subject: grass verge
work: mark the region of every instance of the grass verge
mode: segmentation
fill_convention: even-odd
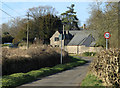
[[[17,73],[9,75],[3,76],[2,79],[2,88],[11,87],[13,88],[29,82],[31,82],[35,80],[39,77],[43,77],[53,74],[66,70],[71,69],[74,67],[82,65],[86,63],[88,61],[82,60],[82,59],[70,56],[70,57],[72,60],[72,62],[71,63],[61,64],[55,66],[50,68],[51,67],[42,68],[38,70],[34,70],[26,73]]]
[[[9,44],[2,44],[2,47],[11,45]]]
[[[86,56],[95,56],[96,54],[96,52],[85,52],[81,55]]]
[[[96,54],[96,52],[83,52],[85,53],[77,54],[68,54],[71,56],[85,56],[83,57],[91,56],[95,56]]]
[[[97,85],[97,88],[104,85],[101,84],[103,83],[102,80],[99,79],[94,75],[90,73],[89,74],[88,73],[83,81],[82,80],[81,86],[95,86],[96,87]],[[103,87],[102,86],[102,88],[103,88]]]

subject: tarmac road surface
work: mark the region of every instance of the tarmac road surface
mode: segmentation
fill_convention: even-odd
[[[72,69],[64,71],[60,73],[55,74],[50,76],[45,77],[41,79],[39,79],[36,81],[30,82],[32,83],[25,84],[21,86],[17,87],[18,88],[28,88],[28,87],[32,88],[36,88],[35,86],[39,86],[37,88],[41,88],[40,86],[43,86],[43,88],[46,88],[45,86],[48,86],[50,87],[48,87],[49,88],[54,88],[52,87],[51,87],[49,86],[56,86],[60,86],[60,88],[63,88],[65,86],[69,86],[68,88],[70,88],[70,86],[76,86],[80,86],[80,84],[85,77],[87,73],[88,69],[88,67],[90,63],[94,58],[92,57],[79,57],[85,60],[89,61],[89,62],[81,66],[76,67]]]

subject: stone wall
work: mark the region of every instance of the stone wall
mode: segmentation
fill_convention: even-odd
[[[78,46],[66,46],[64,47],[65,51],[69,52],[67,53],[76,54],[80,54],[86,52],[99,52],[104,49],[101,47],[92,47]]]

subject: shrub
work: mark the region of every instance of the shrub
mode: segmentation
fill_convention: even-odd
[[[39,69],[45,67],[51,67],[56,65],[60,63],[60,53],[59,51],[61,50],[57,49],[56,50],[46,46],[37,46],[35,47],[30,47],[30,48],[26,50],[20,49],[4,49],[3,47],[2,62],[2,74],[4,75],[8,75],[14,73],[23,72],[27,72],[33,70]],[[63,53],[63,63],[70,62],[70,58],[69,60],[68,55],[67,53],[63,51],[64,55]]]
[[[97,76],[102,78],[103,81],[108,85],[113,85],[117,87],[120,86],[120,50],[116,49],[112,49],[105,51],[105,50],[100,52],[97,56],[97,58],[91,63],[90,68],[90,69],[92,72],[93,73]]]
[[[7,43],[12,43],[13,38],[14,39],[11,35],[7,34],[8,35],[3,35],[2,38],[2,44]]]

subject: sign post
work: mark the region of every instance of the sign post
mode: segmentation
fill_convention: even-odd
[[[106,39],[106,51],[108,48],[108,39]]]
[[[104,36],[106,39],[106,51],[108,48],[108,40],[111,36],[109,32],[105,32],[104,35]]]
[[[62,34],[59,35],[59,40],[61,40],[61,57],[60,62],[62,65]]]

